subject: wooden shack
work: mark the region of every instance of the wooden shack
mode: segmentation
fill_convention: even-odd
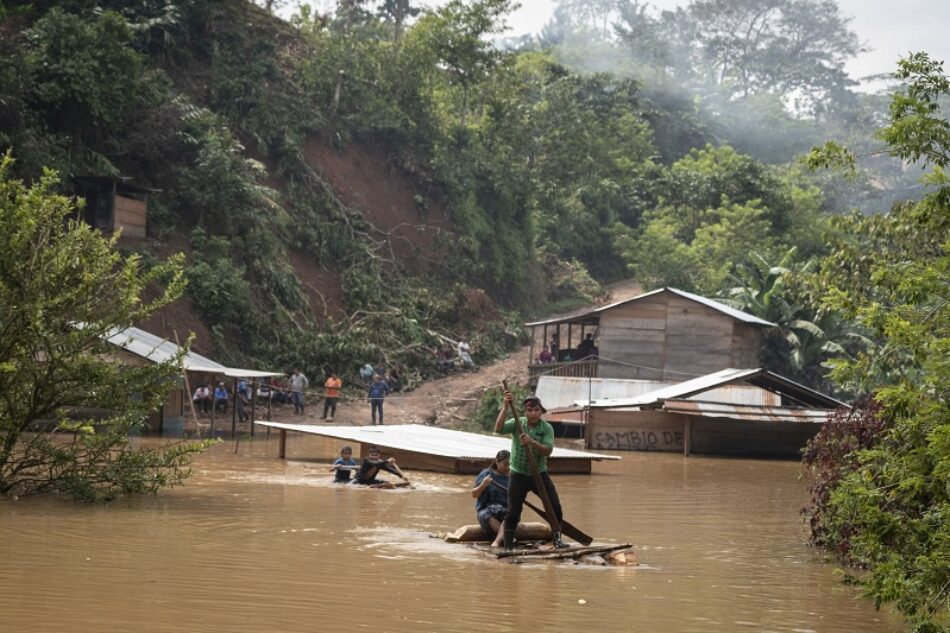
[[[849,406],[843,402],[762,368],[724,370],[628,398],[604,398],[578,404],[590,405],[586,427],[586,446],[591,449],[698,453],[720,455],[800,458],[801,449],[831,418],[835,409]],[[749,397],[751,391],[741,398],[728,398],[742,384],[775,394],[771,402]]]
[[[532,331],[529,371],[533,384],[541,374],[568,376],[657,380],[670,383],[732,367],[757,367],[765,330],[774,324],[711,299],[673,288],[663,288],[623,301],[524,324]],[[556,362],[538,363],[537,355],[542,346],[550,343],[553,336],[560,342]],[[596,354],[580,360],[579,345],[589,332],[594,334]]]
[[[81,212],[81,219],[89,225],[106,233],[111,233],[121,230],[122,238],[134,240],[145,239],[147,232],[147,194],[155,191],[132,185],[128,178],[104,176],[83,176],[74,179],[78,193],[85,200],[86,206]]]

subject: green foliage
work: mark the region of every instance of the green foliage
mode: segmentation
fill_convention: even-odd
[[[936,104],[950,92],[942,67],[920,53],[900,62],[900,74],[908,81],[907,88],[893,99],[890,125],[882,132],[893,155],[921,160],[932,168],[926,180],[932,188],[922,201],[897,207],[891,213],[873,218],[848,218],[833,253],[822,265],[829,290],[827,302],[868,329],[883,344],[835,367],[834,377],[842,383],[873,391],[889,427],[879,443],[848,458],[860,464],[837,483],[821,516],[820,528],[832,547],[847,543],[848,560],[870,570],[861,582],[876,604],[891,603],[908,616],[916,631],[949,631],[948,597],[950,576],[950,391],[950,184],[942,168],[950,158],[939,140],[946,121]]]
[[[106,239],[92,229],[70,219],[76,210],[70,199],[52,194],[57,179],[50,172],[30,188],[9,176],[12,160],[8,154],[0,164],[0,225],[6,238],[0,253],[0,325],[5,333],[0,360],[0,388],[6,396],[0,401],[0,493],[22,495],[57,491],[86,499],[111,498],[123,493],[150,492],[182,482],[190,456],[204,446],[189,443],[161,449],[131,449],[127,433],[142,426],[148,414],[162,404],[181,369],[174,362],[144,367],[123,367],[108,357],[109,345],[102,339],[117,328],[127,327],[177,298],[182,292],[181,257],[175,257],[144,272],[138,256],[122,257],[115,249],[115,239]],[[150,303],[140,299],[147,286],[166,280],[164,291]]]
[[[712,293],[722,289],[730,273],[754,251],[770,255],[803,244],[809,255],[821,250],[814,235],[821,195],[816,188],[740,154],[731,147],[708,147],[695,151],[661,171],[656,207],[646,212],[638,231],[620,225],[614,233],[614,242],[630,270],[646,287],[669,286]]]
[[[501,387],[495,387],[485,391],[481,398],[476,412],[473,419],[482,429],[488,432],[493,432],[496,419],[503,406],[503,391]],[[520,403],[521,403],[525,397],[533,394],[526,388],[519,385],[510,385],[515,403]],[[518,404],[516,406],[520,409],[522,405]]]

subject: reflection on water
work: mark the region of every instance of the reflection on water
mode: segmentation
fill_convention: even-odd
[[[0,503],[0,630],[14,632],[316,631],[342,627],[396,632],[550,630],[685,632],[694,631],[891,632],[901,623],[839,583],[833,567],[804,545],[805,533],[797,512],[806,499],[797,463],[626,453],[620,463],[596,464],[592,476],[559,476],[557,482],[567,518],[604,542],[634,542],[641,567],[596,567],[546,562],[523,565],[504,564],[464,545],[449,545],[428,535],[475,521],[468,476],[410,472],[416,490],[376,490],[331,484],[326,465],[339,449],[330,439],[289,437],[287,454],[307,459],[277,460],[276,435],[241,443],[239,456],[227,442],[198,458],[187,486],[152,497],[127,499],[110,505],[81,505],[58,499],[30,499]]]

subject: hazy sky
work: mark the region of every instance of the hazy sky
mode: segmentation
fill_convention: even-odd
[[[857,77],[893,71],[899,57],[904,56],[910,51],[927,51],[933,57],[947,62],[946,69],[950,68],[950,0],[838,0],[842,13],[853,18],[851,25],[863,44],[872,50],[860,55],[846,67],[852,76]],[[522,7],[508,19],[514,34],[538,31],[550,18],[555,3],[551,0],[520,0]],[[653,0],[649,3],[659,9],[671,9],[687,3],[682,0]]]

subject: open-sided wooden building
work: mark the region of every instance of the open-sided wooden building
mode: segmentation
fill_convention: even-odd
[[[776,325],[708,298],[672,288],[662,288],[630,299],[599,307],[575,311],[571,313],[525,324],[532,332],[529,371],[533,385],[541,374],[586,377],[642,379],[676,382],[730,367],[753,367],[759,364],[759,353],[766,330]],[[548,344],[555,335],[560,342],[557,360],[550,363],[536,362],[540,346]],[[598,355],[578,360],[578,346],[588,333],[593,333]]]

